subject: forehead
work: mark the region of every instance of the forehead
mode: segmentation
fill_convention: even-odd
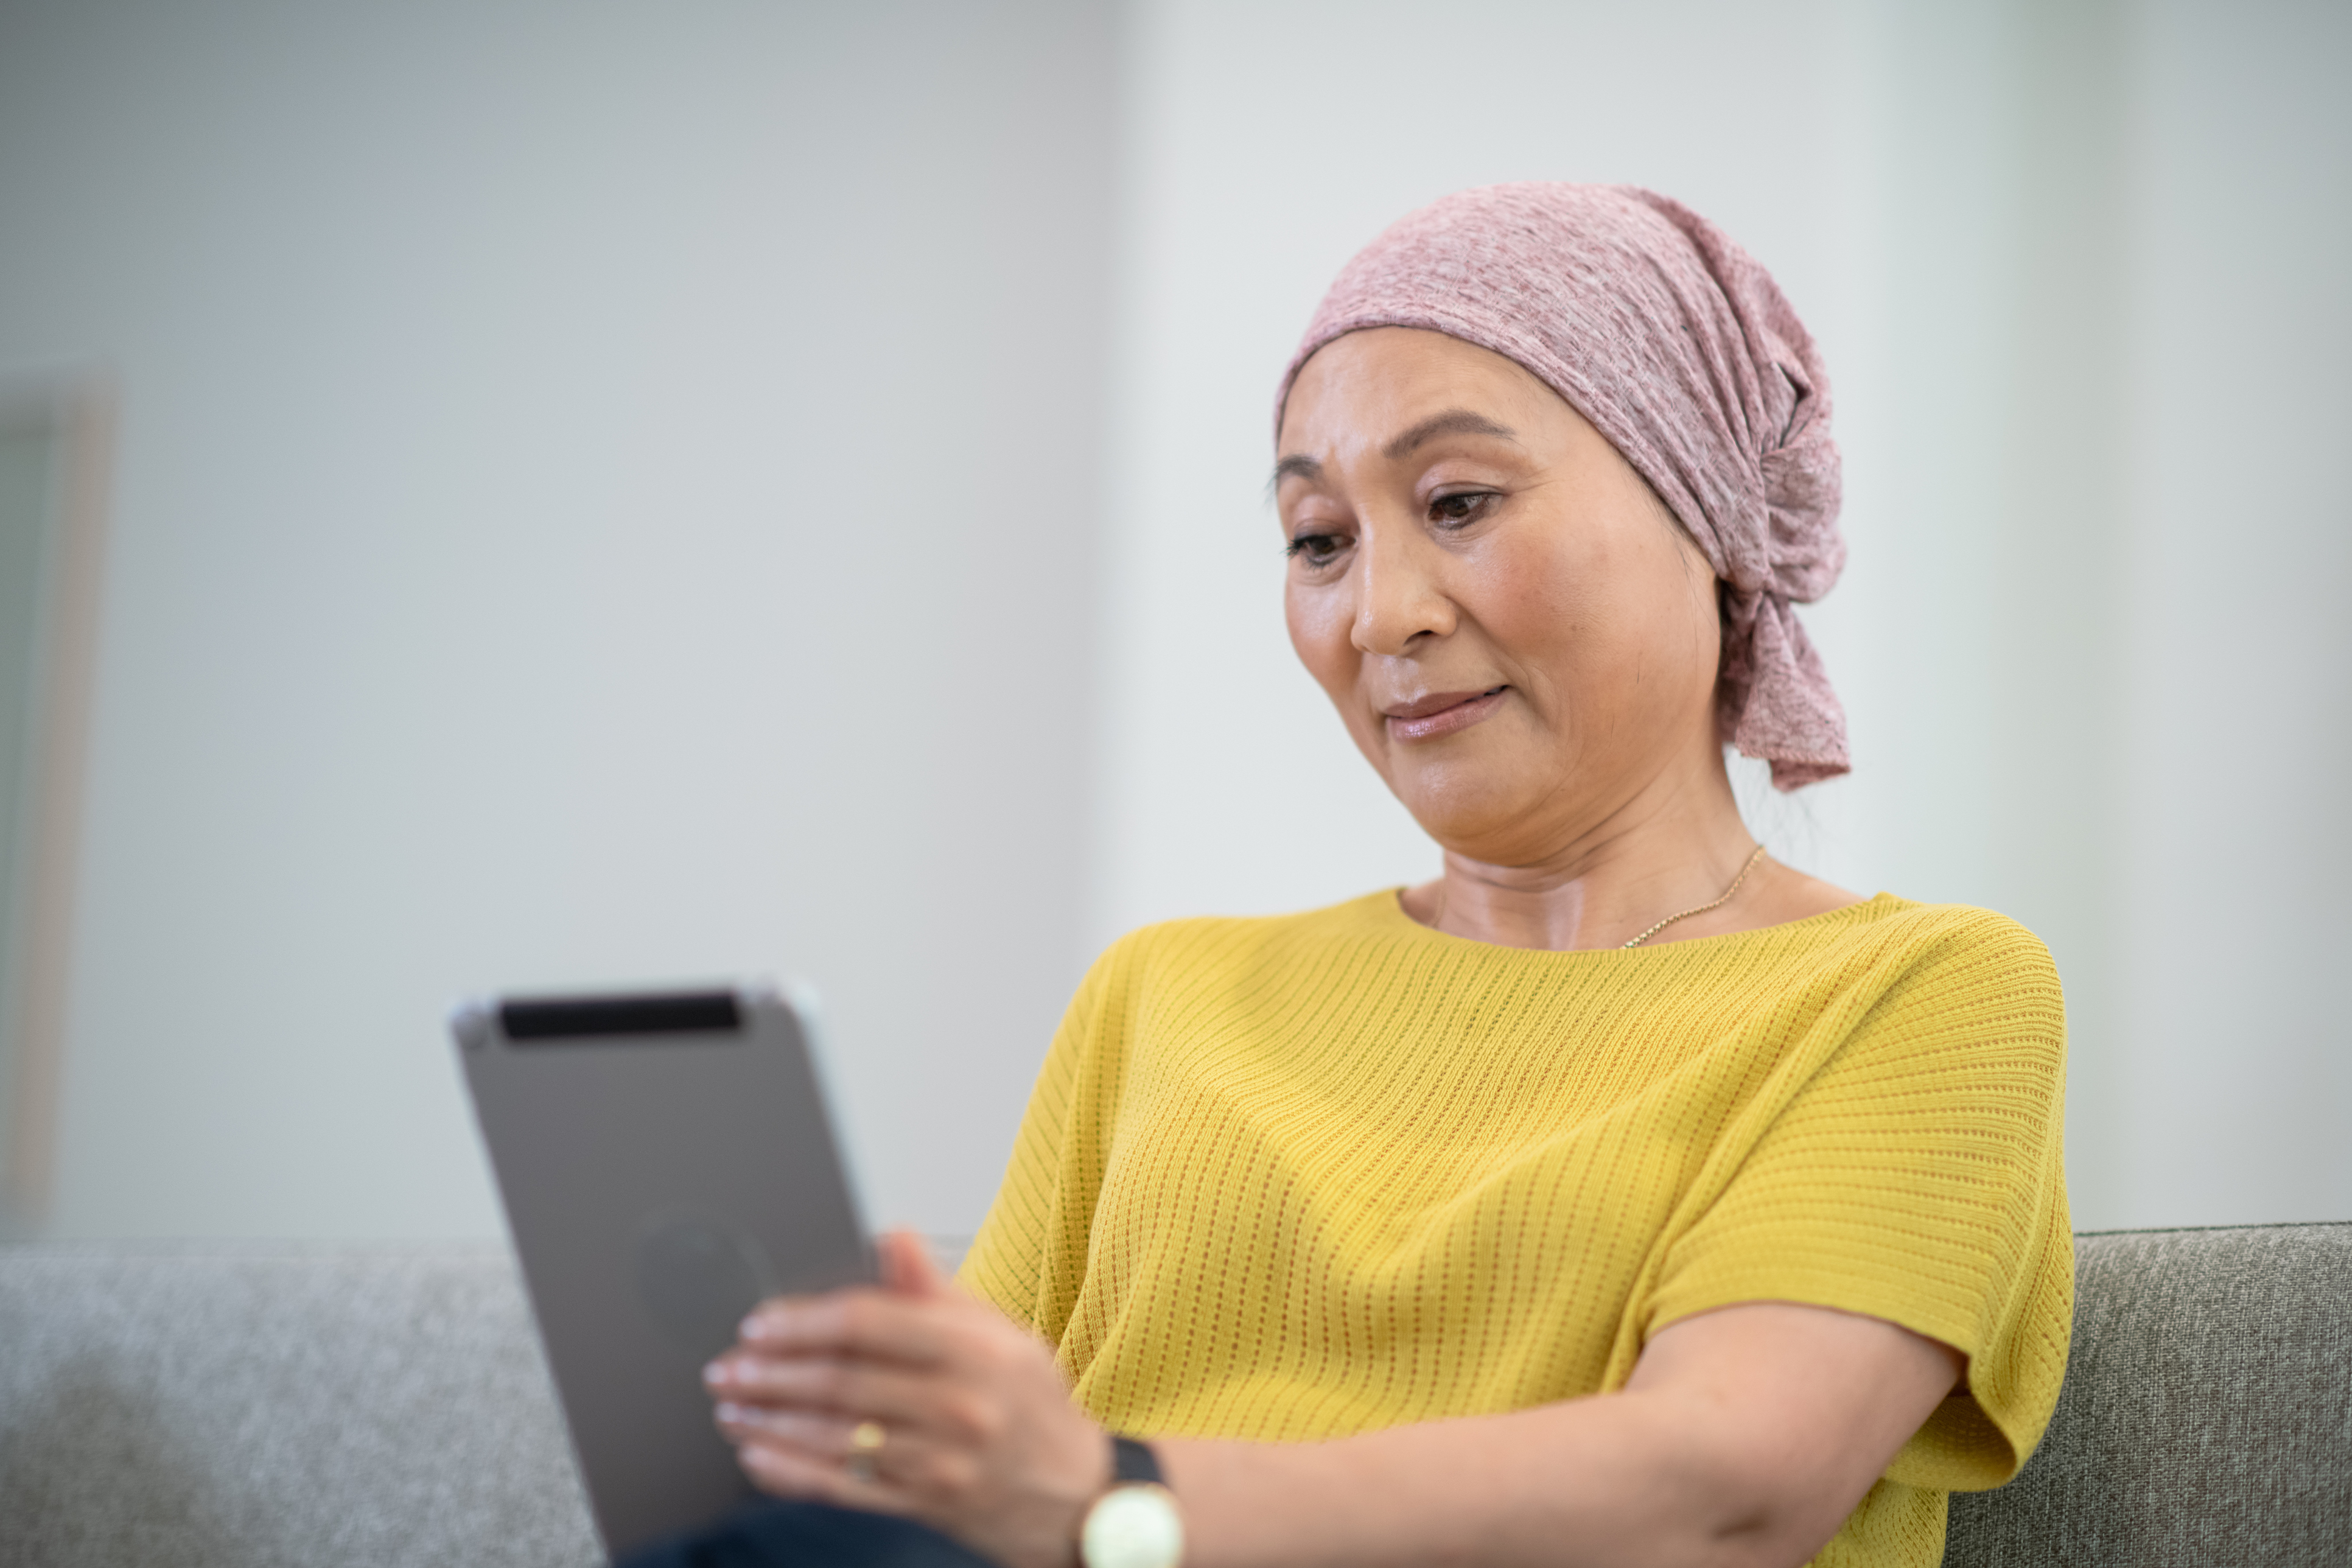
[[[1486,414],[1516,429],[1558,418],[1576,421],[1574,411],[1530,372],[1502,354],[1438,331],[1419,328],[1382,327],[1347,333],[1320,347],[1302,366],[1285,402],[1278,448],[1281,455],[1381,443],[1440,410],[1465,409]]]

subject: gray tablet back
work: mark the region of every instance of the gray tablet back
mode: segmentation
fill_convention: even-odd
[[[738,1322],[759,1299],[870,1280],[873,1260],[812,1058],[806,1013],[772,990],[744,990],[516,1001],[462,1009],[451,1024],[589,1496],[608,1552],[617,1558],[657,1538],[706,1521],[751,1495],[730,1449],[716,1431],[699,1368],[734,1341]]]

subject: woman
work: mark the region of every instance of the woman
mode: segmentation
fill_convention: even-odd
[[[760,1487],[803,1505],[754,1517],[688,1549],[704,1561],[913,1561],[919,1549],[1025,1568],[1116,1559],[1118,1542],[1077,1544],[1114,1478],[1113,1433],[1149,1438],[1194,1564],[1937,1563],[1949,1489],[1997,1486],[2027,1458],[2057,1397],[2071,1318],[2071,1246],[2059,1152],[2063,1015],[2042,946],[1998,915],[1851,894],[1774,861],[1740,822],[1723,747],[1767,758],[1782,789],[1846,771],[1843,712],[1790,606],[1827,590],[1843,561],[1827,388],[1810,338],[1764,270],[1699,217],[1638,189],[1518,184],[1459,194],[1402,221],[1348,266],[1311,324],[1277,395],[1276,487],[1291,640],[1370,763],[1444,851],[1436,880],[1292,918],[1183,921],[1131,933],[1095,964],[1048,1054],[1003,1186],[954,1288],[905,1235],[885,1239],[887,1289],[766,1304],[709,1374],[722,1425]],[[1311,832],[1315,804],[1267,795]],[[1164,1541],[1125,1561],[1173,1562]]]

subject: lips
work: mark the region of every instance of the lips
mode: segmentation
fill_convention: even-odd
[[[1482,690],[1430,693],[1407,703],[1394,704],[1381,710],[1387,731],[1393,740],[1407,742],[1432,740],[1466,728],[1484,720],[1498,706],[1508,687],[1499,686]]]

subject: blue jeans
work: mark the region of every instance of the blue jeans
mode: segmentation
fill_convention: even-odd
[[[992,1562],[944,1535],[913,1521],[813,1503],[775,1501],[751,1504],[710,1525],[639,1550],[618,1564],[618,1568],[997,1568]]]

